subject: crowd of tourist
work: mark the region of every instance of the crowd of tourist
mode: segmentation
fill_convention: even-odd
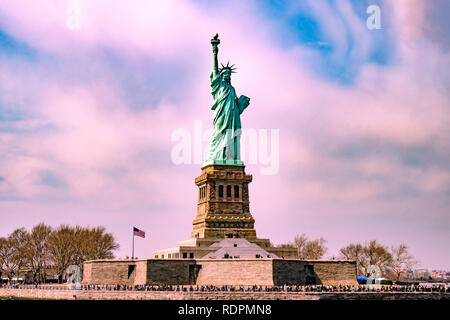
[[[34,285],[18,284],[2,284],[2,288],[29,289],[64,290],[70,289],[104,291],[168,291],[191,292],[300,292],[323,293],[356,292],[393,292],[416,293],[450,293],[450,287],[445,284],[419,285],[421,284],[403,285],[342,285],[336,286],[314,285],[295,285],[273,286],[202,286],[192,285],[188,286],[164,285],[138,285],[134,286],[120,285],[84,285],[80,284],[64,285],[44,285],[36,284]]]

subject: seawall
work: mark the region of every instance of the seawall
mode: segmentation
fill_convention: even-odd
[[[444,293],[431,292],[423,293],[385,292],[378,293],[370,292],[338,292],[334,293],[306,292],[193,292],[159,291],[121,291],[65,290],[31,289],[18,289],[0,288],[0,297],[43,299],[76,300],[442,300],[450,300],[450,293]]]

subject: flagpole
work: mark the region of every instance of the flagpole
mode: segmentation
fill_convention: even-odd
[[[134,259],[134,226],[133,228],[133,234],[132,249],[132,259]]]

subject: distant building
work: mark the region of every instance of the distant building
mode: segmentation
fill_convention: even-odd
[[[413,275],[415,279],[424,279],[426,280],[431,279],[431,273],[429,269],[416,269],[413,271]]]
[[[436,280],[446,280],[450,278],[448,277],[450,274],[450,273],[445,270],[432,270],[431,273],[431,277]]]

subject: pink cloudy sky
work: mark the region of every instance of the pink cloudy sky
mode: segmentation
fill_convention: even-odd
[[[56,226],[60,224],[104,226],[117,237],[121,247],[116,256],[131,255],[132,225],[147,231],[147,239],[136,239],[136,255],[151,258],[155,249],[175,246],[178,241],[189,238],[196,209],[197,191],[193,179],[201,173],[199,164],[176,165],[171,161],[172,133],[181,127],[193,131],[194,121],[202,121],[206,130],[211,124],[209,77],[212,61],[209,39],[217,31],[222,41],[218,59],[235,63],[239,69],[232,80],[237,92],[251,97],[251,104],[242,116],[243,129],[280,129],[280,168],[276,175],[260,175],[261,164],[247,165],[246,171],[253,175],[249,198],[258,236],[280,243],[292,240],[296,234],[305,233],[313,238],[322,236],[328,240],[328,257],[337,256],[340,248],[352,242],[375,239],[386,245],[406,243],[423,267],[450,269],[450,117],[450,44],[448,14],[450,7],[447,1],[404,0],[388,1],[309,1],[287,3],[251,1],[204,2],[200,1],[27,1],[13,0],[0,2],[0,236],[5,236],[18,227],[30,228],[41,221]],[[373,2],[381,7],[382,30],[367,30],[366,7]],[[73,2],[80,7],[80,29],[72,30],[67,27],[68,9]]]

